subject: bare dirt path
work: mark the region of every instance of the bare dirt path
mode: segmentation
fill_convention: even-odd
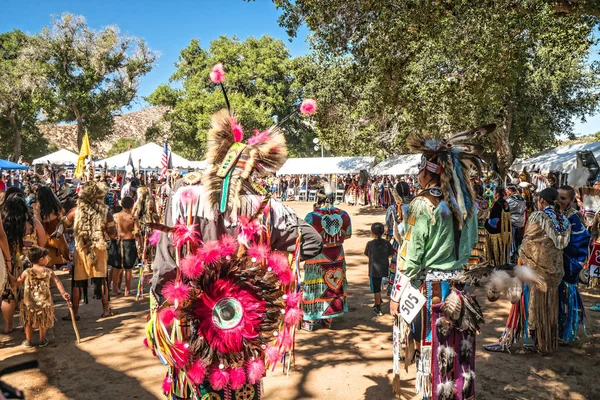
[[[24,349],[20,344],[25,338],[21,329],[9,336],[0,333],[0,367],[33,358],[39,359],[41,369],[5,376],[7,383],[25,390],[28,399],[43,400],[82,399],[161,399],[160,384],[164,375],[164,368],[142,344],[148,306],[147,300],[138,302],[132,297],[113,299],[113,307],[119,314],[105,319],[98,319],[102,312],[99,301],[90,299],[90,304],[81,306],[81,320],[78,324],[82,339],[81,345],[75,345],[75,336],[70,321],[57,321],[54,330],[49,333],[51,344],[43,349]],[[353,207],[344,207],[352,216],[354,235],[345,245],[348,268],[350,313],[334,321],[333,330],[322,329],[311,333],[300,331],[297,337],[296,367],[286,378],[278,368],[264,380],[264,400],[312,399],[345,400],[363,399],[374,400],[394,399],[391,389],[391,331],[392,319],[388,313],[387,298],[383,317],[373,318],[371,309],[373,301],[369,288],[364,247],[370,236],[370,224],[383,221],[384,211]],[[483,290],[476,289],[485,311],[487,323],[477,341],[477,399],[600,399],[600,388],[597,377],[600,367],[600,313],[587,312],[587,335],[571,347],[562,347],[548,357],[525,355],[518,351],[511,354],[486,354],[480,347],[485,343],[494,342],[502,331],[509,309],[508,300],[487,303]],[[414,398],[414,366],[403,379],[409,398]],[[61,317],[68,314],[64,301],[55,292],[56,316]],[[600,299],[599,292],[584,290],[584,301],[587,307]],[[312,208],[310,203],[289,203],[303,217]]]

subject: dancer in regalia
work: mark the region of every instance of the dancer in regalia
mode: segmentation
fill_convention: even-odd
[[[398,256],[398,272],[392,292],[391,312],[396,318],[394,326],[394,374],[393,387],[396,394],[401,392],[399,353],[403,343],[405,350],[404,359],[406,363],[417,360],[416,392],[425,399],[474,399],[475,337],[483,320],[481,309],[473,297],[464,290],[459,278],[477,240],[477,209],[474,195],[469,180],[471,169],[481,170],[480,160],[476,152],[478,148],[468,142],[474,138],[490,133],[495,129],[495,125],[488,125],[477,129],[460,133],[449,139],[438,139],[422,136],[410,136],[406,142],[411,149],[423,153],[418,176],[421,190],[411,202],[405,222],[405,232]],[[399,303],[406,280],[417,287],[426,298],[425,305],[410,327],[399,313]]]
[[[511,278],[507,275],[493,274],[488,287],[488,299],[495,301],[505,290],[513,304],[508,319],[506,327],[498,343],[484,346],[486,350],[496,352],[509,351],[511,346],[522,338],[526,340],[533,339],[533,344],[526,342],[523,347],[527,351],[544,354],[549,353],[557,347],[559,342],[559,285],[564,275],[563,260],[563,249],[569,244],[571,229],[570,221],[560,212],[559,195],[555,188],[546,188],[538,194],[538,210],[531,215],[525,228],[525,232],[519,255],[520,266],[515,268],[515,277]]]
[[[152,228],[162,230],[157,246],[151,295],[151,310],[145,342],[168,369],[162,388],[168,399],[204,399],[259,400],[261,396],[261,382],[266,370],[273,367],[285,356],[285,369],[291,368],[293,343],[297,325],[302,321],[301,295],[297,290],[298,265],[301,259],[313,257],[321,251],[322,243],[319,235],[290,209],[269,197],[258,194],[251,176],[272,174],[282,166],[287,157],[286,143],[279,125],[257,134],[243,143],[243,129],[229,108],[213,114],[211,130],[207,134],[207,166],[199,186],[181,179],[173,185],[174,197],[167,199],[166,225],[151,224]],[[211,79],[223,88],[223,68],[219,63],[211,72]],[[300,108],[303,113],[312,113],[316,107],[315,101],[305,100]]]
[[[323,251],[315,257],[306,261],[303,288],[303,300],[304,318],[303,329],[310,331],[315,330],[316,324],[330,328],[333,318],[339,317],[348,311],[347,298],[346,261],[343,247],[344,241],[352,237],[352,227],[349,214],[345,211],[333,206],[335,195],[330,188],[325,188],[325,194],[319,197],[319,207],[305,217],[306,222],[310,224],[321,236],[323,241]]]
[[[561,210],[568,219],[571,225],[571,234],[568,246],[564,248],[563,257],[563,265],[565,274],[559,286],[559,340],[566,343],[570,341],[574,341],[577,337],[579,326],[584,324],[584,306],[577,286],[579,275],[588,256],[588,248],[590,241],[590,235],[583,223],[581,214],[572,205],[575,200],[575,190],[570,186],[565,185],[559,188],[559,199]]]

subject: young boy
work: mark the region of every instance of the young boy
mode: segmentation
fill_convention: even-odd
[[[115,219],[119,238],[119,255],[117,261],[113,267],[112,273],[113,293],[114,296],[118,295],[121,282],[121,269],[125,269],[125,296],[131,296],[130,290],[132,278],[132,271],[138,260],[138,252],[136,244],[141,248],[141,236],[138,218],[131,214],[134,205],[134,201],[131,197],[125,196],[121,201],[122,211],[115,215]]]
[[[389,258],[394,254],[394,250],[389,241],[382,239],[385,229],[383,223],[376,223],[371,226],[371,231],[374,239],[368,242],[364,253],[369,259],[369,272],[371,292],[374,294],[375,305],[373,308],[373,314],[376,316],[382,316],[381,303],[381,290],[382,278],[388,276],[389,272]]]

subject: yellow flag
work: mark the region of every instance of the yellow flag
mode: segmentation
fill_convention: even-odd
[[[85,168],[85,158],[89,156],[91,157],[91,151],[89,143],[89,140],[87,132],[85,132],[79,154],[78,161],[76,166],[75,177],[80,178],[83,176]]]

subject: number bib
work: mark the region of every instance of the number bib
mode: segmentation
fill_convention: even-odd
[[[600,266],[598,265],[591,265],[590,268],[590,277],[600,278]]]
[[[419,290],[413,287],[410,283],[410,279],[406,275],[402,274],[397,279],[392,300],[399,302],[399,311],[400,315],[406,322],[410,324],[426,303],[426,298],[421,294]]]

